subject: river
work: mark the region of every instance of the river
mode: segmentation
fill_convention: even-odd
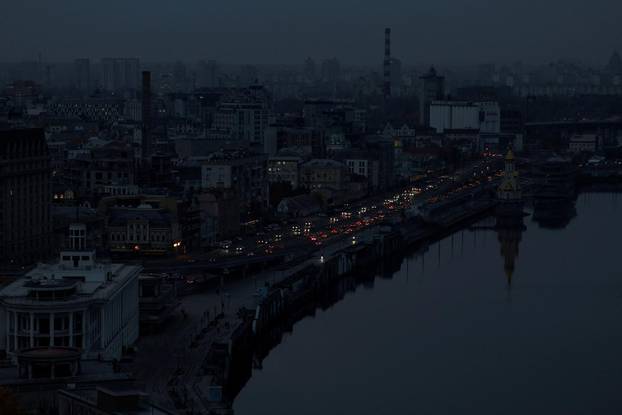
[[[392,278],[376,278],[373,285],[359,285],[333,306],[295,324],[292,332],[264,359],[262,370],[256,370],[233,404],[236,415],[370,414],[441,414],[466,413],[489,414],[622,414],[622,270],[621,263],[622,197],[614,193],[582,193],[565,220],[537,223],[532,215],[524,218],[524,228],[497,230],[491,218],[406,257]]]

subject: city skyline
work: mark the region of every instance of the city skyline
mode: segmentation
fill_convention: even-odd
[[[606,62],[612,51],[621,49],[620,38],[622,31],[616,21],[622,7],[610,0],[597,0],[589,4],[576,0],[562,2],[549,0],[536,9],[524,4],[483,0],[474,1],[465,12],[456,1],[445,0],[431,4],[412,4],[395,0],[380,6],[364,3],[341,2],[337,5],[320,2],[305,4],[289,4],[280,0],[270,0],[261,4],[229,3],[225,6],[193,2],[182,7],[162,2],[143,2],[142,7],[124,5],[116,0],[105,5],[84,5],[68,0],[59,1],[52,10],[44,2],[31,0],[8,5],[0,30],[2,37],[20,42],[6,42],[0,49],[1,61],[37,60],[40,55],[47,61],[67,61],[79,57],[135,56],[147,61],[218,59],[222,63],[288,64],[300,62],[309,55],[318,58],[337,56],[345,63],[357,65],[376,65],[382,58],[377,51],[382,50],[384,26],[393,29],[393,54],[408,63],[469,64],[492,61],[499,62],[520,60],[529,63],[547,63],[554,56],[593,63]],[[18,22],[29,21],[28,26]]]
[[[301,2],[277,0],[87,2],[74,0],[22,0],[5,5],[0,21],[0,149],[0,415],[149,414],[153,415],[496,414],[622,413],[619,320],[622,311],[618,240],[622,217],[622,1],[544,0],[538,3],[503,0],[370,1],[356,0]]]

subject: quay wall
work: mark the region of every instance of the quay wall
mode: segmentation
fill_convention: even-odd
[[[452,215],[444,218],[443,222],[433,225],[424,225],[411,220],[392,226],[377,226],[367,240],[355,243],[324,257],[313,258],[290,275],[271,286],[254,310],[246,310],[240,313],[240,319],[245,319],[244,332],[239,332],[229,340],[229,354],[221,357],[228,361],[215,367],[228,368],[227,372],[213,378],[220,381],[223,392],[223,402],[214,402],[214,408],[229,407],[250,376],[251,371],[248,362],[254,367],[261,367],[261,362],[280,341],[283,333],[291,331],[296,322],[308,315],[312,315],[318,307],[324,308],[339,300],[343,292],[359,283],[372,280],[385,271],[389,275],[398,270],[404,257],[410,249],[441,239],[452,232],[489,214],[495,206],[494,200],[458,210]]]

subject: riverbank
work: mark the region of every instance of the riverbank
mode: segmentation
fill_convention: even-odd
[[[269,279],[272,283],[266,286],[254,309],[248,308],[241,310],[236,324],[239,329],[224,343],[220,342],[213,345],[213,349],[222,353],[209,353],[210,368],[221,371],[211,377],[209,383],[201,382],[203,391],[211,391],[211,397],[204,402],[207,409],[216,413],[228,413],[235,398],[250,376],[253,367],[261,366],[261,361],[279,341],[283,333],[291,329],[294,323],[320,307],[325,307],[338,300],[342,288],[375,277],[376,273],[394,272],[408,252],[439,239],[488,215],[496,203],[489,200],[466,206],[450,215],[444,215],[442,222],[430,226],[413,220],[407,220],[391,226],[377,226],[352,239],[326,248],[315,257],[292,268],[270,271],[274,275]]]
[[[344,299],[328,310],[316,309],[314,317],[302,320],[262,362],[262,370],[255,371],[234,404],[236,415],[343,413],[367,415],[378,413],[449,413],[475,411],[482,414],[507,413],[618,413],[621,407],[616,391],[622,383],[618,353],[622,339],[619,335],[620,284],[615,243],[620,222],[620,194],[580,194],[576,202],[577,214],[565,228],[551,229],[530,216],[524,219],[525,228],[499,228],[491,217],[430,245],[428,250],[407,255],[402,262],[364,280],[355,275],[341,279],[341,287],[350,287]]]

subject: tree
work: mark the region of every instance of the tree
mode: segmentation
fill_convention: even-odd
[[[10,390],[6,388],[0,387],[0,414],[7,415],[21,415],[25,413],[20,406],[14,394]]]

